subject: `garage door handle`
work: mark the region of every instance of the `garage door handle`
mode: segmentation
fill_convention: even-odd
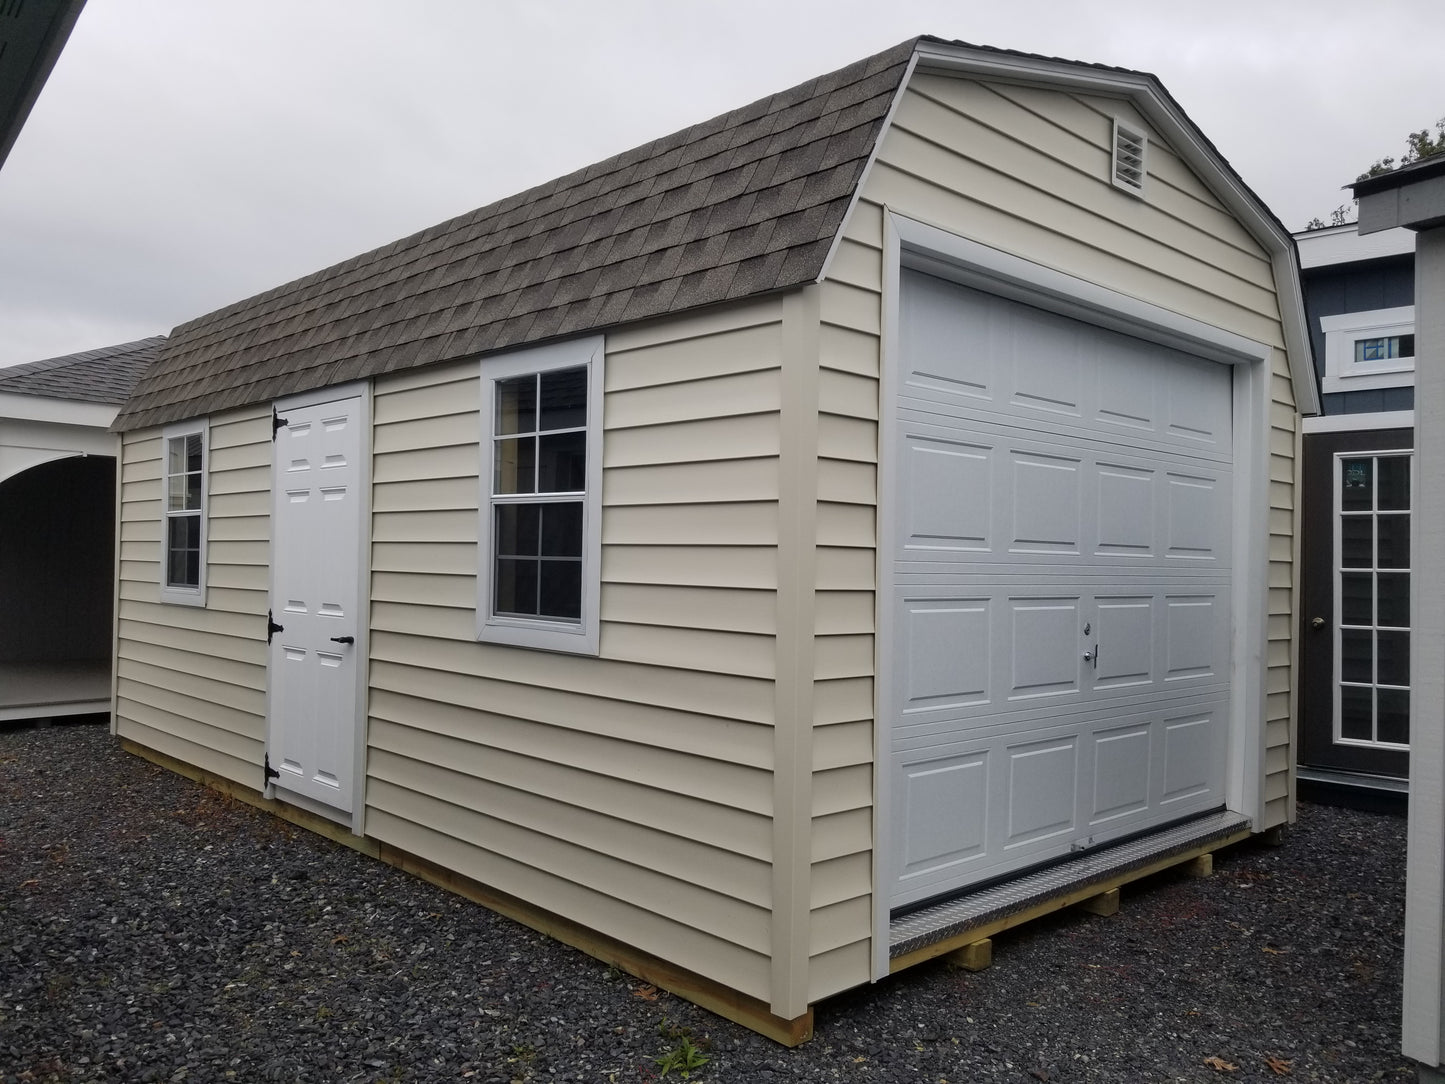
[[[1099,649],[1098,644],[1095,644],[1092,650],[1083,652],[1082,657],[1085,662],[1090,662],[1095,670],[1097,668]]]
[[[349,645],[355,642],[354,637],[347,635],[348,636],[330,637],[331,641],[336,643]]]

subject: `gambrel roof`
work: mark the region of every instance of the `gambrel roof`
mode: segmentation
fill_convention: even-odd
[[[121,404],[127,399],[166,341],[166,336],[154,336],[145,339],[0,369],[0,393],[6,393],[103,404]]]
[[[921,36],[836,71],[176,327],[158,360],[121,411],[113,428],[130,431],[406,368],[476,356],[818,282],[885,129],[892,107],[923,51],[936,63],[960,57],[983,73],[1051,85],[1070,78],[1090,89],[1153,104],[1166,129],[1183,133],[1249,225],[1290,268],[1275,270],[1282,295],[1299,287],[1291,236],[1196,129],[1152,75]]]
[[[118,429],[142,427],[407,367],[533,343],[797,285],[817,279],[912,54],[913,41],[478,210],[176,328],[163,358],[116,421]]]

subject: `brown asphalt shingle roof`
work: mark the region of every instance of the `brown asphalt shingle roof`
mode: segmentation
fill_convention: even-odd
[[[404,368],[468,357],[800,285],[818,278],[915,48],[916,38],[864,60],[182,325],[118,416],[116,430],[151,426]]]
[[[155,336],[136,341],[0,369],[0,393],[5,393],[108,404],[121,404],[128,398],[147,369],[155,360],[166,341],[166,336]]]

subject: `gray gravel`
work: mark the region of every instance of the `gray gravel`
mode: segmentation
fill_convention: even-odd
[[[1281,849],[1247,844],[1217,855],[1215,877],[1195,881],[1173,872],[1125,888],[1123,909],[1110,919],[1070,912],[997,939],[993,968],[970,974],[937,962],[822,1004],[814,1042],[792,1052],[456,897],[121,752],[102,725],[0,731],[0,1081],[631,1082],[660,1079],[663,1057],[689,1040],[709,1059],[689,1079],[717,1082],[820,1081],[1355,1081],[1415,1079],[1398,1048],[1405,821],[1399,817],[1301,805],[1299,823]]]

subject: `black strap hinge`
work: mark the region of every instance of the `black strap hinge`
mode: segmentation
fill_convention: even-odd
[[[280,428],[287,426],[290,423],[288,419],[279,416],[273,406],[273,429],[272,438],[274,443],[276,435]]]
[[[278,632],[284,632],[284,627],[274,621],[273,611],[268,609],[267,622],[267,644],[271,645],[274,634]]]
[[[263,788],[269,785],[271,780],[279,777],[280,772],[272,768],[269,762],[269,754],[265,754],[264,762]]]

